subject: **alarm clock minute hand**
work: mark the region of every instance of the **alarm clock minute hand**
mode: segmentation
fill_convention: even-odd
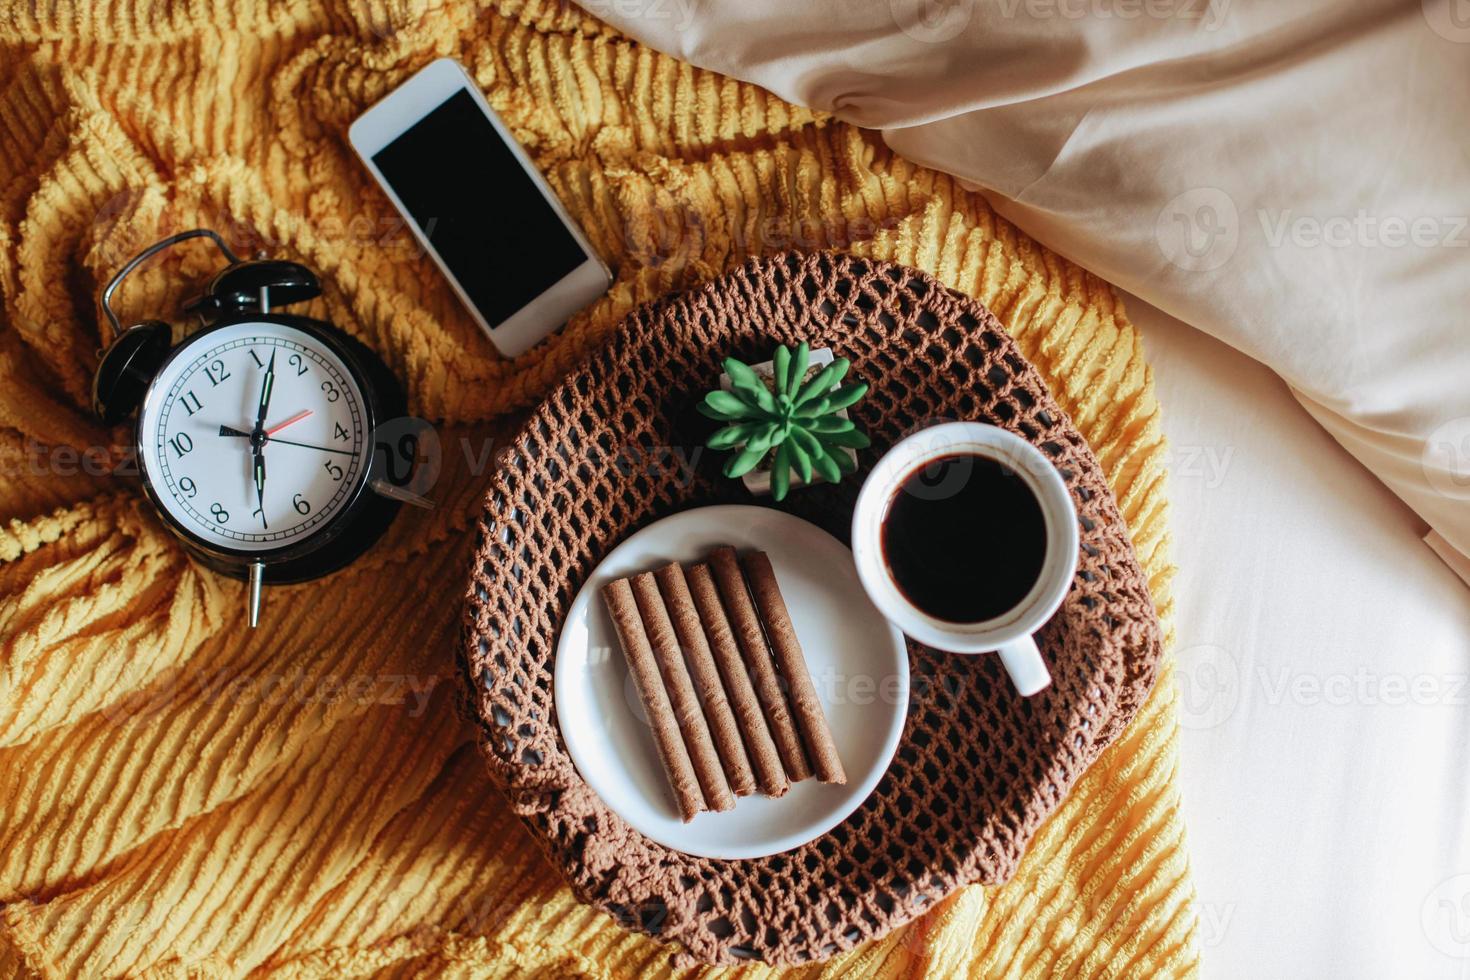
[[[266,414],[267,416],[273,385],[275,352],[273,349],[262,379],[262,384],[258,404],[258,410],[254,430],[258,432],[264,431]]]

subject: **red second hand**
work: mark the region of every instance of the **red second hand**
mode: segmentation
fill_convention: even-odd
[[[290,425],[312,414],[312,409],[305,409],[270,428],[265,430],[265,436],[271,436]]]

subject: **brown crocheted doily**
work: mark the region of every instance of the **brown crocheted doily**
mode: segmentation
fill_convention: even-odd
[[[897,927],[964,883],[1001,883],[1013,874],[1030,837],[1143,702],[1160,663],[1162,631],[1113,496],[1090,449],[988,310],[917,270],[831,252],[759,259],[715,281],[633,312],[611,342],[550,393],[500,457],[478,526],[478,548],[467,593],[461,663],[467,711],[478,721],[480,747],[491,774],[580,898],[612,913],[625,926],[677,943],[698,960],[794,964],[824,958]],[[885,448],[916,427],[940,419],[976,419],[1004,426],[1038,444],[1065,476],[1080,513],[1082,551],[1072,592],[1038,638],[1054,679],[1051,688],[1027,700],[1015,695],[995,656],[957,657],[910,644],[913,691],[905,733],[889,770],[871,796],[840,826],[801,848],[768,858],[726,861],[689,856],[645,839],[603,804],[579,775],[561,740],[553,707],[553,658],[561,619],[596,561],[632,531],[676,510],[712,502],[751,501],[739,482],[719,477],[720,454],[706,453],[692,483],[670,446],[692,452],[708,431],[693,405],[717,380],[723,355],[763,361],[775,344],[804,340],[853,360],[852,375],[872,385],[852,414],[875,444],[860,455],[861,472],[839,484],[795,489],[782,506],[845,540],[860,478]]]

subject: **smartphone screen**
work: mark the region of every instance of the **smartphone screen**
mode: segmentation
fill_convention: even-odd
[[[494,328],[588,260],[587,256],[469,93],[460,89],[372,156],[372,160],[426,238],[430,241],[487,324]]]

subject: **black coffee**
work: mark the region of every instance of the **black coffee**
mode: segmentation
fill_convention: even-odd
[[[1045,521],[1039,502],[1023,479],[995,459],[973,454],[957,454],[939,458],[912,471],[890,501],[881,528],[881,545],[888,571],[901,592],[911,603],[931,616],[948,622],[971,623],[992,619],[1014,608],[1030,591],[1040,575],[1047,548]]]

